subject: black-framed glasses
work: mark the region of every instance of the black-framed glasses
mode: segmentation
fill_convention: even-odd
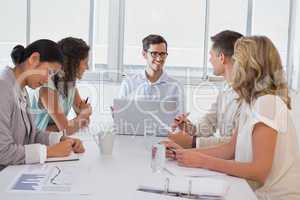
[[[159,57],[163,59],[165,59],[168,55],[168,53],[167,52],[163,52],[151,51],[147,51],[150,53],[151,57],[155,59]]]

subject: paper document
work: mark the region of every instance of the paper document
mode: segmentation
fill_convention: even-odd
[[[78,161],[79,159],[79,154],[76,154],[72,152],[69,156],[63,157],[59,157],[47,158],[46,163],[51,162],[55,162],[70,161]]]
[[[173,161],[168,161],[165,166],[166,169],[176,176],[191,177],[202,177],[219,176],[223,176],[227,175],[219,172],[217,172],[208,170],[199,168],[194,168],[182,167],[177,165],[177,162]]]
[[[138,187],[138,191],[149,193],[154,193],[164,195],[169,195],[165,192],[159,193],[159,191],[166,191],[166,179],[168,178],[169,187],[167,191],[174,196],[177,194],[179,195],[184,194],[189,194],[197,195],[202,198],[207,197],[207,199],[214,197],[214,199],[222,199],[227,193],[229,189],[230,185],[228,181],[217,179],[205,177],[206,178],[198,178],[176,177],[172,176],[170,177],[155,176],[153,177],[144,179],[142,183]]]
[[[85,189],[89,187],[83,187],[82,184],[83,182],[86,186],[87,180],[82,180],[81,181],[82,177],[87,177],[87,173],[83,170],[79,173],[79,166],[75,165],[64,165],[62,166],[50,164],[41,164],[37,165],[32,165],[26,166],[24,170],[20,173],[8,188],[8,192],[43,193],[51,193],[58,194],[56,193],[67,194],[89,194],[88,190]]]

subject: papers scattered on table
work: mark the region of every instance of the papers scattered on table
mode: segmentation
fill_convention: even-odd
[[[12,192],[38,193],[72,194],[79,194],[86,195],[90,193],[80,185],[81,183],[76,179],[79,177],[78,170],[78,166],[70,165],[66,165],[62,166],[47,164],[41,165],[32,165],[26,166],[24,170],[19,174],[9,187],[7,191]]]
[[[161,195],[174,196],[180,198],[184,197],[192,199],[223,199],[228,191],[230,186],[228,182],[224,180],[217,179],[205,177],[199,178],[175,177],[174,176],[170,177],[155,176],[144,180],[138,187],[137,191],[148,193]],[[165,188],[168,181],[168,189]]]
[[[169,172],[175,176],[192,177],[203,177],[220,176],[224,176],[227,174],[225,174],[218,172],[208,170],[199,168],[194,168],[182,167],[177,165],[177,162],[173,161],[168,161],[170,162],[167,162],[165,167]]]

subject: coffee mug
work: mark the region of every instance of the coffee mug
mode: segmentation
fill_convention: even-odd
[[[110,132],[99,132],[98,134],[94,135],[94,139],[102,155],[112,155],[113,150],[114,140],[115,135]]]

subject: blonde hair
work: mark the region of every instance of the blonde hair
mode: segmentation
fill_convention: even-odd
[[[279,54],[276,48],[270,39],[264,36],[252,36],[250,37],[245,37],[241,38],[237,41],[235,45],[233,59],[234,59],[233,76],[232,82],[231,84],[233,88],[240,96],[239,100],[244,100],[249,104],[260,96],[270,94],[279,96],[286,104],[289,109],[291,109],[291,102],[290,98],[288,94],[288,88]]]

